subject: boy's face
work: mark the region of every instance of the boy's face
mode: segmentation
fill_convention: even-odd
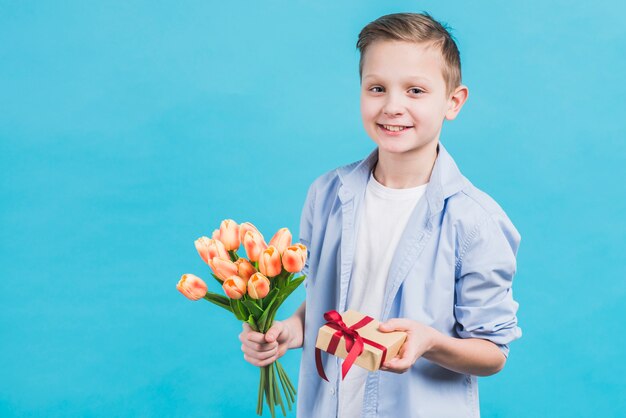
[[[361,94],[361,113],[365,130],[378,146],[380,152],[416,156],[425,151],[436,149],[444,118],[454,119],[467,96],[467,88],[463,85],[448,96],[446,92],[446,85],[442,72],[443,59],[438,48],[423,44],[384,40],[375,42],[368,47],[363,60]],[[461,88],[461,100],[456,96]]]

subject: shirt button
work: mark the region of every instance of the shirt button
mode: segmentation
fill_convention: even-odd
[[[335,388],[331,388],[330,391],[331,395],[335,395]]]

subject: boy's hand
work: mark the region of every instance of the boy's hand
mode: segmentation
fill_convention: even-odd
[[[408,371],[415,362],[433,347],[436,338],[439,332],[433,328],[422,324],[413,320],[402,318],[395,318],[380,324],[378,330],[384,332],[399,331],[403,331],[407,333],[407,338],[396,357],[385,361],[379,370],[401,373]]]
[[[288,348],[288,344],[290,340],[290,329],[281,321],[275,321],[271,328],[264,334],[252,330],[247,322],[243,322],[243,330],[239,335],[239,339],[242,343],[241,348],[244,354],[244,359],[253,365],[260,367],[266,366],[272,363],[285,354]]]

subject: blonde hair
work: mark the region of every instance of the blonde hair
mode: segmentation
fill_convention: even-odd
[[[368,47],[377,40],[393,40],[420,43],[429,43],[440,50],[443,60],[443,66],[442,71],[448,94],[461,84],[461,68],[460,55],[456,44],[447,27],[438,22],[427,13],[397,13],[383,16],[365,26],[359,34],[356,46],[360,52],[359,75],[362,79],[363,59]]]

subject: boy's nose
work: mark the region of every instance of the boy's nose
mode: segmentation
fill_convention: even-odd
[[[393,97],[390,95],[385,103],[384,107],[383,108],[383,113],[387,115],[398,115],[403,113],[403,107],[399,99]]]

